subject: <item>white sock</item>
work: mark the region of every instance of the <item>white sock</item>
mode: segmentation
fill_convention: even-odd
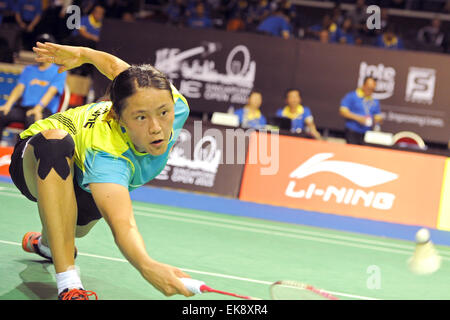
[[[58,290],[58,295],[63,291],[66,289],[70,289],[77,288],[75,289],[83,288],[79,274],[77,270],[76,269],[72,269],[61,273],[56,273],[56,279]]]
[[[42,237],[40,237],[38,241],[38,247],[41,252],[45,255],[49,257],[52,257],[50,248],[46,246],[41,243]]]

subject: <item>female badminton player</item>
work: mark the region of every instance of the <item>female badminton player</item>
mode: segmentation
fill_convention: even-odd
[[[29,232],[23,237],[22,246],[25,251],[35,253],[53,262],[55,269],[59,300],[87,300],[92,294],[97,298],[95,292],[85,290],[74,262],[76,256],[75,237],[83,237],[103,216],[111,229],[116,244],[126,258],[150,284],[167,296],[178,294],[189,296],[193,295],[178,278],[190,277],[175,267],[156,261],[148,255],[143,239],[138,230],[134,216],[129,192],[157,176],[166,164],[169,152],[189,114],[187,101],[168,80],[165,75],[150,65],[130,65],[115,56],[88,48],[67,46],[50,43],[38,43],[34,50],[38,55],[36,61],[60,64],[60,72],[72,69],[86,63],[91,64],[112,81],[110,88],[110,100],[74,108],[38,121],[22,132],[14,150],[10,167],[10,174],[15,185],[29,200],[37,202],[43,232]]]

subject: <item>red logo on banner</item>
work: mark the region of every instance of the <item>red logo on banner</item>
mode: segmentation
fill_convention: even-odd
[[[0,147],[0,175],[7,176],[9,176],[9,167],[11,160],[11,156],[13,152],[13,147]]]

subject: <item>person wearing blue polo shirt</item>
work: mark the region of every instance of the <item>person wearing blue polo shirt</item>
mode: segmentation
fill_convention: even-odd
[[[337,33],[339,28],[337,24],[332,20],[330,15],[326,14],[323,18],[321,23],[310,26],[306,32],[314,38],[323,42],[337,42]],[[324,41],[324,39],[325,38],[328,40]]]
[[[200,2],[195,5],[195,11],[192,15],[188,20],[187,22],[187,26],[191,28],[211,28],[213,25],[212,21],[207,14],[203,3]]]
[[[1,140],[4,128],[13,122],[23,122],[26,129],[36,121],[43,119],[57,112],[59,105],[60,97],[63,92],[66,79],[66,72],[58,73],[58,66],[50,63],[38,63],[40,64],[26,66],[20,76],[17,84],[9,96],[5,104],[0,107],[0,142]],[[17,102],[22,98],[20,104],[15,102]]]
[[[283,9],[279,9],[261,22],[257,29],[258,32],[265,33],[274,36],[281,37],[285,39],[289,39],[292,29],[289,23],[289,19],[284,13]]]
[[[36,33],[35,29],[41,19],[42,11],[42,7],[41,0],[18,0],[16,4],[14,9],[16,22],[22,30],[22,34],[23,46],[25,50],[30,50],[35,40]]]
[[[96,43],[98,43],[102,26],[102,22],[105,14],[105,8],[100,5],[96,5],[90,14],[82,17],[80,21],[80,29],[75,29],[72,34],[73,40],[69,43],[73,45],[83,46],[87,46],[92,48],[96,48]]]
[[[260,129],[264,127],[267,123],[265,116],[261,113],[260,109],[262,102],[262,96],[260,92],[254,90],[250,94],[246,105],[242,108],[235,111],[235,113],[239,118],[239,122],[241,127],[246,128],[251,128]]]
[[[402,39],[398,36],[396,32],[396,29],[392,24],[387,26],[385,30],[382,34],[378,36],[376,41],[375,46],[386,49],[395,50],[400,50],[404,49],[403,43]]]
[[[366,132],[372,129],[375,124],[381,123],[383,119],[381,113],[379,101],[373,98],[372,95],[376,87],[376,80],[372,77],[369,76],[365,78],[361,87],[345,95],[340,104],[340,115],[346,119],[345,130],[345,136],[347,143],[360,145],[364,144],[364,137]]]
[[[283,117],[291,119],[291,131],[298,133],[305,132],[310,135],[317,139],[321,139],[321,135],[317,130],[314,121],[310,108],[306,107],[301,104],[302,101],[299,89],[292,88],[287,90],[286,91],[285,96],[287,105],[283,108],[279,109],[276,114],[279,117]]]
[[[345,44],[355,44],[355,38],[353,30],[352,20],[350,18],[346,18],[340,28],[338,28],[334,41],[338,43]]]

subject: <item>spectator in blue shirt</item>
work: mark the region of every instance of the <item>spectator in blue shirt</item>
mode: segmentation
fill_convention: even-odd
[[[186,5],[184,0],[171,0],[167,6],[165,10],[165,13],[167,17],[167,22],[174,25],[181,26],[183,23],[183,17],[186,11]]]
[[[296,30],[298,26],[298,22],[297,11],[295,6],[292,2],[291,0],[281,0],[279,7],[283,10],[284,14],[288,17],[292,28]]]
[[[381,48],[395,50],[400,50],[404,48],[402,39],[396,34],[395,29],[393,25],[389,25],[382,34],[378,36],[376,42],[376,46]]]
[[[213,26],[212,21],[206,14],[205,9],[205,7],[203,3],[200,2],[196,4],[195,9],[195,13],[189,18],[187,23],[188,27],[195,28],[209,28]]]
[[[49,63],[38,63],[40,64],[26,66],[20,76],[17,84],[10,94],[5,104],[0,107],[0,141],[4,129],[10,122],[20,122],[24,123],[24,127],[27,128],[36,121],[43,119],[58,111],[60,98],[63,92],[66,79],[66,72],[58,73],[59,66]]]
[[[363,145],[364,143],[364,136],[367,131],[371,130],[374,125],[381,123],[383,119],[381,113],[379,101],[373,98],[372,95],[376,87],[376,80],[372,77],[369,76],[364,79],[362,87],[355,90],[345,95],[340,104],[340,115],[346,119],[345,130],[345,135],[347,143]]]
[[[210,8],[209,1],[201,0],[185,0],[187,4],[186,5],[186,15],[189,17],[196,15],[197,5],[201,3],[202,5],[203,3],[204,15],[209,17],[211,16],[211,12]]]
[[[36,34],[35,29],[38,24],[41,20],[42,10],[41,0],[17,0],[15,8],[15,18],[17,23],[22,30],[22,34],[23,46],[25,50],[31,50],[32,46],[35,41]]]
[[[289,18],[284,15],[283,9],[279,8],[276,11],[261,22],[257,29],[257,31],[275,36],[282,37],[285,39],[289,39],[292,29],[289,23]]]
[[[258,26],[265,18],[269,16],[272,11],[270,4],[267,0],[260,0],[256,3],[251,3],[249,6],[247,14],[247,19],[246,23],[249,27],[250,30],[255,30]]]
[[[70,37],[66,41],[67,45],[78,46],[82,46],[91,48],[95,49],[100,39],[100,34],[102,26],[103,19],[105,15],[105,8],[101,5],[95,5],[92,11],[89,15],[82,16],[80,23],[80,30],[75,29]],[[93,65],[89,64],[84,64],[77,68],[72,70],[73,73],[78,74],[84,76],[89,76],[93,74],[94,69]]]
[[[291,119],[291,131],[298,133],[305,132],[317,139],[321,139],[321,135],[317,130],[314,121],[310,108],[306,107],[301,104],[302,101],[299,89],[291,88],[286,90],[285,97],[285,101],[287,105],[284,108],[278,109],[276,115],[279,117],[283,117]]]
[[[241,127],[246,128],[252,128],[259,129],[264,127],[267,123],[266,119],[262,113],[261,113],[260,109],[262,102],[262,96],[260,92],[256,91],[252,91],[249,97],[246,105],[242,108],[235,111],[235,114],[238,115]]]
[[[105,14],[105,8],[100,5],[96,5],[93,9],[91,13],[82,17],[80,23],[80,30],[75,29],[72,34],[73,40],[70,44],[78,46],[87,46],[92,48],[96,48],[96,43],[98,43],[102,26],[102,22]]]
[[[355,44],[355,37],[354,35],[352,22],[351,18],[346,18],[343,23],[341,27],[337,29],[335,40],[337,43],[346,44]]]
[[[11,19],[13,16],[14,4],[14,0],[0,0],[0,25],[3,23],[14,22],[14,18],[12,19]]]
[[[323,18],[321,23],[319,24],[312,25],[312,26],[308,28],[308,34],[312,36],[314,38],[323,42],[322,39],[324,38],[323,34],[327,33],[328,35],[328,41],[331,42],[336,42],[336,39],[338,28],[337,24],[331,19],[330,15],[326,14]]]

